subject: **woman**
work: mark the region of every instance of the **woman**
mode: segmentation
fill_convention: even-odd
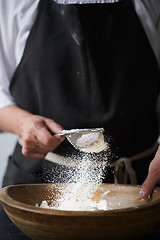
[[[141,159],[132,163],[131,170],[135,173],[137,178],[136,183],[142,184],[147,176],[148,167],[151,162],[148,178],[142,186],[142,190],[139,198],[145,197],[150,194],[154,186],[160,181],[158,166],[160,161],[158,151],[152,163],[151,161],[157,149],[156,143],[159,133],[159,128],[157,112],[160,82],[159,74],[160,52],[158,26],[159,12],[160,8],[159,3],[151,3],[147,1],[138,1],[125,0],[107,1],[103,4],[98,2],[86,4],[78,4],[72,1],[68,4],[51,0],[8,1],[0,0],[1,17],[0,21],[1,41],[1,68],[0,88],[1,92],[0,129],[4,131],[10,131],[22,137],[23,147],[18,143],[12,157],[10,158],[4,181],[4,185],[26,182],[36,182],[43,181],[44,173],[41,163],[49,152],[54,152],[52,169],[54,181],[60,181],[59,176],[67,171],[66,178],[68,177],[70,166],[66,166],[65,161],[60,164],[61,156],[65,156],[69,146],[63,137],[53,136],[57,133],[61,133],[63,129],[94,127],[104,127],[106,134],[112,137],[111,147],[116,157],[112,159],[113,166],[116,167],[116,162],[125,158],[127,163],[140,153],[143,153]],[[105,181],[112,181],[106,176]],[[75,150],[71,148],[70,152]]]

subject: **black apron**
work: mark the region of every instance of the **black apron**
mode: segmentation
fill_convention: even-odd
[[[41,115],[52,119],[63,126],[66,129],[77,128],[104,127],[106,135],[112,139],[111,148],[115,156],[131,156],[148,148],[157,140],[159,131],[158,129],[157,102],[159,91],[159,70],[155,57],[145,33],[135,11],[131,0],[126,0],[116,3],[94,4],[77,4],[61,5],[52,0],[41,0],[39,5],[37,18],[31,30],[22,59],[14,74],[10,86],[10,91],[18,106],[34,114]],[[28,178],[17,180],[18,171],[26,171],[25,166],[22,170],[21,163],[28,161],[29,175],[38,175],[43,179],[40,168],[41,160],[32,160],[22,156],[21,149],[17,146],[8,166],[5,178],[4,184],[7,185],[11,183],[33,182],[33,179]],[[75,151],[66,140],[54,152],[64,155],[69,147],[71,152]],[[19,168],[11,179],[10,174],[13,164]],[[63,170],[56,166],[57,169]],[[148,162],[146,168],[148,168]]]

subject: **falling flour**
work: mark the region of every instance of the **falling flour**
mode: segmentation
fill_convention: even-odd
[[[59,196],[54,200],[48,204],[47,200],[42,201],[40,207],[45,208],[61,210],[85,211],[100,210],[106,210],[111,208],[107,204],[107,200],[102,200],[98,202],[92,200],[94,193],[97,191],[103,180],[104,176],[105,167],[108,162],[108,154],[107,150],[109,149],[107,142],[104,141],[103,133],[92,133],[92,134],[88,133],[83,135],[76,141],[78,141],[77,145],[86,147],[79,147],[80,152],[83,152],[81,161],[77,161],[77,165],[72,176],[68,181],[69,184],[65,185],[61,188]],[[104,152],[102,160],[101,158],[101,152]],[[89,143],[94,142],[91,144],[87,144]],[[93,156],[92,152],[94,154],[94,158]],[[77,184],[70,184],[75,183]],[[74,157],[77,158],[77,156]],[[35,205],[38,206],[38,204]]]
[[[63,201],[62,198],[60,198],[56,201],[52,201],[49,205],[48,202],[46,200],[42,201],[41,205],[39,206],[42,208],[46,208],[56,210],[75,211],[86,211],[105,210],[109,210],[113,209],[109,206],[107,201],[103,199],[101,199],[98,201],[92,200],[92,193],[89,191],[93,191],[93,189],[91,190],[92,187],[90,186],[83,187],[83,191],[82,189],[82,185],[80,184],[75,184],[77,185],[76,187],[70,186],[69,186],[64,190],[63,195]],[[97,185],[96,187],[94,186],[93,188],[97,190]],[[38,204],[35,205],[38,206]],[[78,193],[77,191],[78,189]]]

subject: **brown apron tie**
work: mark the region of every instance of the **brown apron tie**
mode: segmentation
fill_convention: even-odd
[[[116,183],[120,183],[127,184],[129,178],[131,184],[137,184],[137,180],[136,173],[132,167],[132,162],[140,160],[148,156],[149,156],[155,152],[158,146],[158,143],[155,143],[152,147],[142,152],[130,157],[123,157],[119,158],[116,162],[112,163],[111,162],[111,167],[115,167],[114,182]]]

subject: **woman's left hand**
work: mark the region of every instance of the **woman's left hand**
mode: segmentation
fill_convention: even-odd
[[[151,195],[154,188],[157,184],[160,184],[160,145],[159,147],[156,154],[154,158],[150,164],[147,178],[146,179],[143,184],[142,183],[141,189],[138,195],[138,199],[141,200],[141,199],[149,197]]]

